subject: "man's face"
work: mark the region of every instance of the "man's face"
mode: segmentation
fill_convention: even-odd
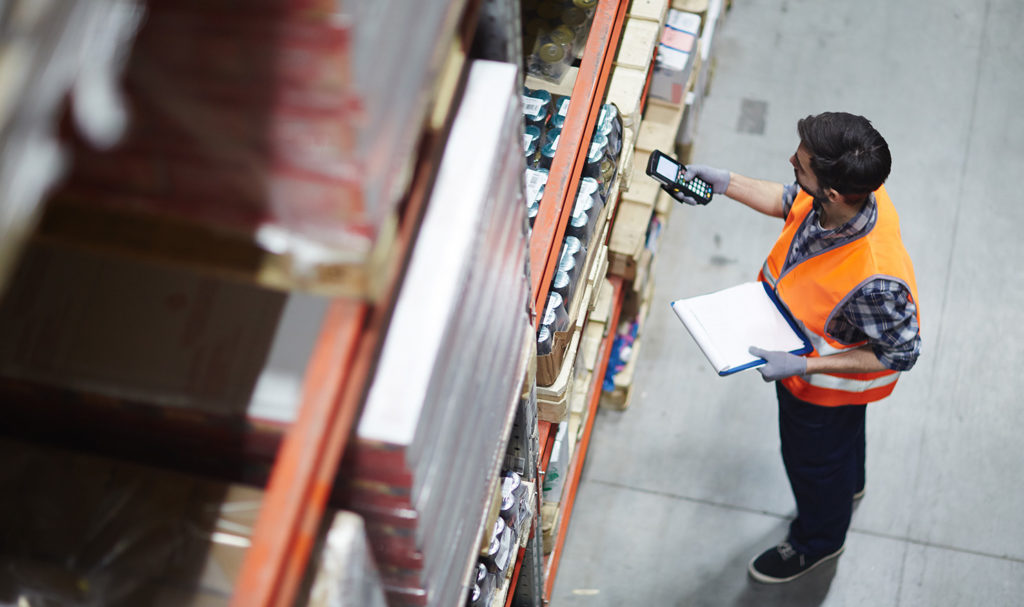
[[[796,180],[802,189],[816,198],[824,194],[819,188],[818,179],[810,167],[811,159],[810,153],[802,142],[790,159],[790,162],[793,167]]]
[[[820,214],[822,210],[822,206],[830,201],[822,188],[820,188],[817,178],[810,167],[811,157],[810,153],[806,146],[801,142],[794,154],[790,157],[790,162],[793,167],[796,181],[801,188],[813,197],[813,204],[816,211]]]

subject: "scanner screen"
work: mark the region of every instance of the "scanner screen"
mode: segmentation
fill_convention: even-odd
[[[665,156],[661,156],[658,160],[656,168],[657,173],[666,179],[673,182],[677,180],[679,168],[680,165]]]

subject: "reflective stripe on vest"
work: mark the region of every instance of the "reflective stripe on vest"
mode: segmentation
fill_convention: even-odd
[[[900,372],[891,372],[883,376],[872,379],[861,380],[835,376],[821,373],[807,375],[802,378],[805,382],[817,387],[848,392],[863,392],[896,383],[900,376]]]
[[[801,191],[794,201],[782,233],[762,267],[759,277],[773,288],[797,319],[814,348],[811,357],[835,355],[862,346],[866,343],[844,344],[826,335],[826,327],[834,314],[865,281],[882,276],[906,284],[916,305],[917,295],[912,266],[901,241],[897,215],[883,187],[874,193],[878,214],[875,224],[869,232],[850,242],[814,255],[789,268],[785,268],[785,261],[795,236],[811,211],[812,199]],[[827,406],[873,402],[890,394],[900,375],[897,371],[886,370],[872,373],[838,374],[813,374],[788,378],[782,382],[796,397],[811,403]]]
[[[819,356],[827,356],[837,354],[842,352],[849,348],[837,348],[830,344],[826,339],[803,327],[802,328],[804,333]]]
[[[767,259],[762,266],[761,274],[760,278],[766,282],[774,289],[776,286],[778,279],[771,271]]]
[[[797,376],[780,380],[789,392],[801,400],[823,406],[839,406],[855,404],[865,404],[882,399],[891,393],[899,374],[898,372],[891,372],[873,380],[855,380],[822,374],[815,374],[803,377]],[[807,381],[812,379],[815,383]]]

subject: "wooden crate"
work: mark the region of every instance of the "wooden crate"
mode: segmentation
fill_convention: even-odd
[[[632,0],[629,9],[629,17],[633,19],[644,19],[656,22],[660,25],[664,24],[670,4],[668,0]]]
[[[671,0],[671,8],[678,10],[694,13],[702,15],[706,15],[710,4],[709,0]]]
[[[650,98],[640,128],[635,145],[638,150],[649,152],[659,150],[671,155],[673,151],[677,132],[682,120],[684,109],[682,105],[677,105],[655,98]]]
[[[661,190],[657,182],[646,174],[646,167],[650,153],[637,149],[634,153],[630,188],[621,194],[616,217],[609,236],[609,250],[613,261],[618,256],[638,256],[643,247],[646,231],[658,194]]]
[[[565,353],[559,373],[554,382],[549,386],[537,386],[538,419],[547,422],[558,423],[566,419],[575,386],[573,369],[583,330],[577,326],[573,331],[570,343]]]
[[[619,48],[614,63],[615,67],[623,67],[641,70],[646,74],[651,65],[661,32],[662,26],[659,22],[642,19],[628,18],[625,23]]]
[[[631,127],[639,124],[641,117],[642,100],[647,80],[647,70],[622,66],[618,66],[613,69],[609,78],[606,97],[606,102],[615,104],[621,115],[624,127]]]

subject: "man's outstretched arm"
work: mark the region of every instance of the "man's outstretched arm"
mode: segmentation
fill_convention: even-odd
[[[683,178],[689,180],[696,176],[711,184],[714,193],[723,194],[738,201],[755,210],[773,217],[784,218],[783,196],[784,190],[784,184],[751,178],[724,170],[697,164],[690,164]]]
[[[736,173],[731,173],[728,187],[724,194],[744,204],[749,207],[766,215],[779,218],[784,218],[783,203],[783,184],[774,182],[750,178]]]

